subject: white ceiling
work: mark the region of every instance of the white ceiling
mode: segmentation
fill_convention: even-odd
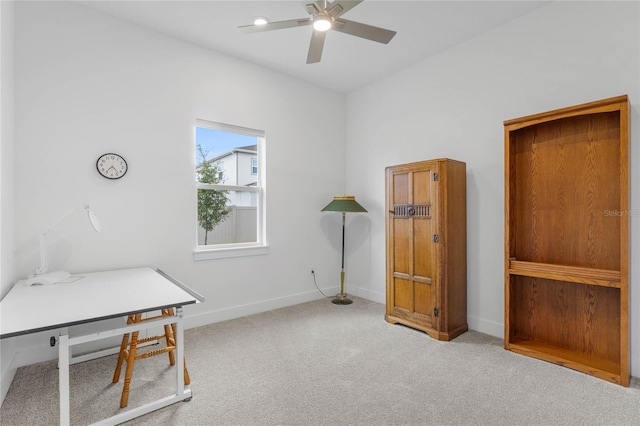
[[[257,64],[342,93],[348,93],[400,70],[544,5],[546,1],[440,1],[366,0],[345,14],[343,18],[397,31],[397,35],[386,45],[334,31],[327,33],[321,63],[306,65],[306,59],[312,30],[311,26],[248,34],[241,33],[236,27],[251,24],[254,16],[266,16],[272,21],[276,21],[309,17],[304,6],[311,1],[203,1],[178,0],[144,1],[137,0],[121,1],[77,0],[87,7],[216,51]]]

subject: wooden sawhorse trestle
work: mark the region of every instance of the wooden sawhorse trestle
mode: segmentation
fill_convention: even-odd
[[[138,339],[139,331],[135,331],[123,335],[122,342],[115,371],[112,382],[117,383],[120,377],[123,362],[126,361],[126,369],[123,390],[120,403],[121,408],[127,407],[131,380],[135,361],[141,359],[163,354],[168,353],[170,365],[175,365],[176,335],[176,324],[164,324],[164,334]],[[161,309],[161,314],[153,317],[148,317],[143,319],[140,313],[128,316],[127,321],[128,325],[175,316],[173,308]],[[166,347],[137,354],[138,345],[149,342],[157,341],[160,342],[163,338],[166,343]],[[184,360],[184,385],[190,385],[190,379],[186,365],[186,360]]]

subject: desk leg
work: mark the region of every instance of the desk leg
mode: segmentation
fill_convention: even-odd
[[[183,310],[181,306],[176,309],[176,319],[174,337],[176,341],[176,354],[177,362],[175,363],[177,386],[177,391],[176,395],[180,396],[184,395],[184,342],[183,337],[184,333],[182,321],[183,319]]]
[[[70,351],[68,331],[64,329],[61,334],[59,340],[59,360],[58,364],[59,372],[59,384],[60,406],[60,426],[66,426],[70,424],[70,380],[69,376],[70,356]]]
[[[60,333],[59,344],[59,383],[60,405],[60,426],[70,426],[70,379],[69,375],[71,356],[71,347],[84,343],[135,332],[153,327],[172,323],[176,323],[175,337],[177,341],[176,348],[177,363],[176,367],[176,392],[171,395],[135,408],[131,408],[113,416],[95,423],[95,425],[107,425],[111,426],[120,424],[132,419],[178,402],[190,400],[192,396],[191,388],[185,389],[184,378],[184,352],[184,336],[183,313],[182,308],[177,308],[175,317],[168,317],[153,321],[143,326],[139,324],[133,324],[111,330],[70,338],[66,328]]]

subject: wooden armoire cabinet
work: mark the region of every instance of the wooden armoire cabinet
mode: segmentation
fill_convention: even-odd
[[[505,121],[505,348],[514,352],[552,362],[625,386],[629,383],[629,219],[638,213],[629,209],[629,108],[627,95],[589,103]]]
[[[385,320],[390,323],[399,323],[425,332],[434,339],[448,341],[467,331],[466,248],[466,163],[449,159],[436,159],[387,167],[386,172],[386,255],[387,263]]]

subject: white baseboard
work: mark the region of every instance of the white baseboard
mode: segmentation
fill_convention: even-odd
[[[0,380],[0,389],[1,393],[0,404],[4,401],[17,370],[16,368],[10,368],[4,372]]]
[[[504,338],[504,324],[497,322],[484,319],[473,316],[467,315],[467,319],[468,325],[470,330],[474,330],[483,333],[496,337],[500,338]]]
[[[640,378],[640,356],[631,356],[630,359],[630,375],[637,378]]]
[[[14,362],[15,356],[15,352],[12,360],[8,363],[9,367],[2,372],[0,379],[0,404],[3,402],[6,396],[17,371],[17,368],[13,367],[12,366]]]
[[[214,311],[206,312],[185,317],[185,328],[192,328],[237,318],[281,308],[311,301],[319,299],[323,297],[316,289],[313,290],[277,298],[269,299],[248,304],[235,306]],[[332,295],[339,293],[339,287],[322,288],[323,294]]]
[[[15,337],[15,342],[14,351],[10,367],[16,369],[21,367],[51,360],[57,359],[58,353],[57,347],[51,347],[49,343],[50,337],[58,334],[58,330],[52,330],[28,335]]]
[[[373,291],[369,289],[358,287],[357,286],[353,292],[354,295],[379,303],[384,304],[386,303],[386,292],[379,292]]]

